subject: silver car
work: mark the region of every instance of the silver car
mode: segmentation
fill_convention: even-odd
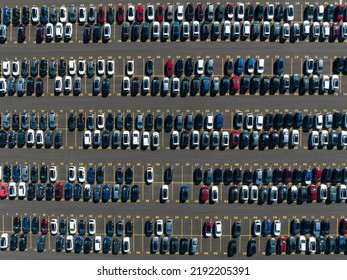
[[[19,95],[21,95],[25,94],[26,90],[26,82],[24,78],[19,78],[17,82],[17,91]]]
[[[49,128],[51,129],[55,129],[56,127],[56,113],[54,112],[50,112],[49,117]]]
[[[190,242],[190,254],[195,254],[197,252],[198,246],[198,239],[196,238],[192,238]]]

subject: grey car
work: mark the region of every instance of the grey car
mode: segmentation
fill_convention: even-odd
[[[197,252],[198,246],[198,239],[196,238],[192,238],[190,241],[190,254],[195,254]]]
[[[101,80],[99,76],[96,76],[93,81],[93,94],[99,94],[101,91]]]
[[[7,112],[6,112],[3,117],[3,128],[7,130],[10,128],[10,114]]]
[[[49,128],[53,130],[56,128],[56,113],[54,112],[50,112],[49,117]]]
[[[94,130],[94,115],[93,113],[89,113],[87,117],[87,129],[90,130]]]
[[[49,74],[50,78],[54,78],[56,76],[57,66],[56,60],[50,60],[49,65]]]
[[[26,82],[24,78],[19,78],[17,82],[17,91],[19,95],[21,95],[25,94],[26,90]]]
[[[172,219],[167,219],[165,223],[165,234],[169,236],[170,235],[172,234],[172,229],[173,223]]]
[[[76,77],[74,80],[73,85],[73,91],[74,95],[76,95],[80,94],[82,90],[82,86],[81,79],[80,77]]]
[[[22,181],[27,182],[29,179],[28,171],[29,173],[28,167],[27,165],[23,165],[21,169],[21,171]]]
[[[158,252],[159,248],[159,238],[160,237],[156,236],[152,238],[151,243],[151,253],[155,253]]]
[[[22,129],[26,130],[26,128],[27,130],[29,126],[28,117],[28,113],[25,112],[21,114],[21,125]]]

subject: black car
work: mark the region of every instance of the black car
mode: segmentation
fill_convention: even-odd
[[[184,254],[188,252],[188,248],[189,244],[188,239],[183,237],[183,238],[180,239],[180,254]]]
[[[21,23],[18,27],[18,41],[19,43],[23,43],[25,41],[26,37],[26,27],[22,24]]]
[[[112,245],[112,253],[114,254],[118,254],[120,252],[121,248],[121,242],[119,238],[117,237],[116,236],[113,240]]]
[[[62,251],[64,247],[64,237],[62,236],[58,236],[56,239],[56,248],[55,246],[56,252],[62,252]]]
[[[41,61],[40,59],[39,69],[39,73],[41,77],[45,77],[47,74],[47,69],[48,63],[46,59],[42,59]]]
[[[136,202],[139,198],[140,192],[139,194],[140,190],[140,189],[138,185],[134,185],[131,189],[131,202]]]
[[[101,39],[101,25],[98,23],[94,25],[93,34],[93,42],[96,43]]]
[[[16,233],[12,233],[14,234],[11,234],[10,239],[10,249],[11,251],[15,251],[17,249],[18,245],[18,237]]]
[[[247,248],[247,256],[254,256],[252,255],[256,254],[256,240],[252,239],[248,241]]]
[[[53,185],[49,183],[49,184],[46,185],[46,191],[45,196],[47,201],[49,201],[53,199],[54,193],[54,187]]]
[[[140,27],[139,23],[135,22],[132,26],[131,31],[131,41],[137,41],[140,36]]]
[[[22,9],[22,23],[25,24],[29,24],[29,19],[30,21],[29,14],[29,8],[25,6]]]
[[[27,235],[25,234],[21,234],[19,238],[19,251],[25,251],[27,247]]]
[[[84,239],[84,243],[83,246],[84,252],[85,254],[89,254],[91,252],[92,248],[92,241],[90,237],[88,237]]]
[[[123,185],[122,189],[122,193],[121,198],[122,202],[125,202],[129,200],[130,194],[130,189],[128,185]]]
[[[79,201],[81,199],[82,193],[82,187],[80,183],[76,183],[74,186],[73,192],[74,200],[75,201]]]
[[[241,222],[239,221],[237,221],[233,223],[232,230],[232,234],[233,238],[238,238],[241,234]]]
[[[122,26],[122,40],[123,42],[128,40],[129,38],[129,31],[130,33],[129,29],[130,29],[129,23],[124,23]]]
[[[144,233],[145,231],[145,236],[147,236],[147,237],[152,235],[153,233],[153,222],[152,220],[148,220],[145,222],[145,226]]]
[[[126,236],[131,237],[133,234],[133,222],[131,221],[127,221],[125,227],[125,234]]]
[[[305,218],[306,219],[301,220],[300,226],[301,224],[300,233],[300,234],[304,235],[310,233],[310,230],[311,224],[310,220]]]
[[[228,251],[227,251],[229,256],[233,256],[236,255],[237,251],[237,241],[235,240],[230,240],[228,244]]]
[[[224,171],[223,178],[223,182],[225,185],[229,185],[232,181],[232,170],[230,168],[226,168]]]

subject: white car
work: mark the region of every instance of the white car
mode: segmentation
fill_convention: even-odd
[[[128,60],[126,66],[126,71],[128,76],[132,76],[134,73],[134,60]]]
[[[330,86],[330,80],[328,75],[323,75],[323,76],[321,80],[321,92],[325,92],[325,91],[329,90]]]
[[[204,71],[204,60],[202,59],[198,59],[198,60],[196,64],[196,74],[198,75],[202,75]]]
[[[328,189],[326,184],[321,184],[318,188],[319,192],[318,190],[318,197],[320,201],[324,201],[327,200]]]
[[[135,18],[135,7],[133,5],[129,5],[127,11],[127,19],[129,22],[133,22]]]
[[[341,184],[338,188],[337,195],[338,200],[346,200],[347,198],[347,186],[345,184]]]
[[[301,28],[301,33],[303,37],[307,37],[310,33],[310,24],[308,20],[306,20],[302,23]]]
[[[21,199],[25,198],[26,194],[26,184],[24,182],[20,182],[18,188],[18,197]]]
[[[113,76],[114,74],[115,69],[114,64],[114,60],[108,60],[106,66],[106,72],[107,76]]]
[[[163,233],[163,220],[160,219],[156,221],[155,227],[155,231],[156,235],[161,236]]]
[[[60,7],[59,12],[59,21],[62,23],[66,23],[67,19],[67,13],[66,8],[67,7],[64,6]]]
[[[150,91],[150,78],[148,76],[144,76],[146,77],[143,77],[142,84],[142,90],[144,94],[149,93]]]
[[[76,225],[76,219],[72,218],[69,220],[69,233],[71,234],[75,234],[77,230]]]
[[[101,236],[95,236],[94,243],[94,250],[95,252],[99,252],[101,250],[102,244],[102,240]]]
[[[315,113],[314,119],[314,123],[315,129],[319,130],[323,128],[323,115],[321,113],[317,113],[316,115]]]
[[[281,130],[280,135],[280,140],[282,145],[287,145],[289,142],[289,130],[286,128],[285,128]]]
[[[69,60],[68,65],[68,71],[69,75],[73,75],[72,76],[76,74],[76,62],[73,58],[72,60]]]
[[[324,22],[321,27],[321,30],[322,38],[327,39],[325,38],[329,38],[330,34],[330,26],[328,22]]]
[[[39,12],[39,8],[35,6],[33,6],[31,10],[31,20],[33,24],[37,24],[39,21],[40,17]]]
[[[299,130],[295,129],[293,130],[292,130],[290,139],[290,143],[292,146],[296,146],[299,145],[299,141],[300,137],[299,134]]]
[[[55,78],[54,87],[54,92],[57,93],[61,93],[62,91],[62,77],[58,76]]]
[[[129,93],[130,91],[130,78],[128,77],[124,77],[122,83],[122,89],[123,93]]]
[[[164,22],[162,26],[162,37],[163,39],[167,39],[170,38],[170,24],[168,22]]]
[[[184,10],[183,5],[178,5],[176,11],[176,20],[178,21],[182,21],[184,17]]]
[[[205,127],[207,130],[211,130],[213,127],[213,115],[210,113],[206,116],[205,121]]]
[[[96,231],[96,220],[94,219],[89,219],[88,225],[88,229],[89,235],[94,235]]]
[[[215,203],[218,202],[218,196],[219,192],[218,190],[218,186],[212,186],[211,191],[211,201]]]
[[[59,40],[63,38],[63,28],[64,28],[62,23],[60,22],[58,22],[55,27],[55,36],[57,40]]]
[[[297,247],[300,252],[305,252],[306,250],[306,241],[305,236],[302,236],[302,235],[298,237],[297,240]]]
[[[256,63],[255,72],[258,74],[262,74],[264,71],[264,60],[265,59],[261,58],[257,60]]]
[[[97,125],[97,128],[101,130],[102,129],[104,128],[105,124],[105,117],[104,113],[99,113],[98,112],[96,121]]]
[[[140,137],[139,132],[138,130],[134,130],[132,133],[132,145],[135,147],[139,145],[139,140],[140,142],[139,137]]]
[[[147,5],[146,13],[147,21],[149,21],[150,22],[154,20],[154,12],[155,14],[154,6],[152,5]]]
[[[78,14],[78,22],[81,23],[85,23],[86,21],[86,8],[84,7],[79,7]]]
[[[64,81],[64,93],[67,94],[71,92],[72,90],[72,77],[70,76],[65,76]]]
[[[74,166],[70,166],[68,170],[68,179],[70,182],[74,182],[76,179],[76,167]]]
[[[12,200],[13,199],[17,196],[17,190],[16,183],[14,182],[10,182],[9,185],[9,196]]]
[[[147,167],[146,171],[145,180],[146,178],[146,183],[149,184],[153,183],[154,178],[153,177],[153,168],[151,167]]]
[[[35,144],[35,136],[34,131],[33,129],[29,129],[27,132],[27,145],[31,146]]]
[[[290,35],[290,27],[288,23],[284,23],[281,29],[282,35],[282,39],[285,40],[289,39]]]
[[[163,185],[161,189],[161,197],[162,201],[164,201],[168,200],[169,196],[169,189],[168,185]]]
[[[101,76],[104,75],[105,71],[105,60],[103,59],[98,59],[96,65],[97,74]]]
[[[173,77],[172,84],[172,92],[174,95],[175,96],[179,94],[180,87],[180,83],[179,78],[175,77],[174,79]]]
[[[262,114],[257,114],[255,118],[255,127],[258,131],[259,130],[263,129],[263,119],[264,119]]]
[[[308,236],[307,243],[307,247],[308,251],[310,254],[314,254],[316,251],[316,241],[315,237],[311,236],[309,238]]]
[[[222,222],[220,221],[216,221],[214,224],[214,236],[217,237],[221,237],[222,233]]]
[[[182,37],[186,39],[189,38],[189,22],[183,22],[182,25]]]
[[[225,20],[223,26],[223,36],[224,38],[228,38],[230,36],[231,30],[231,24],[229,20]]]
[[[194,130],[192,133],[191,138],[191,145],[195,147],[199,145],[199,132],[198,130]]]
[[[7,86],[6,79],[4,78],[0,78],[0,94],[6,94],[7,92]]]
[[[242,185],[242,186],[240,190],[240,200],[243,202],[247,201],[249,197],[249,189],[247,185]]]
[[[330,90],[334,92],[339,89],[339,76],[337,75],[332,75],[332,76],[330,80],[330,86],[331,86]]]
[[[270,25],[269,21],[264,21],[263,25],[262,26],[262,35],[264,38],[268,38],[270,35]]]
[[[319,145],[319,136],[318,131],[312,131],[310,136],[311,140],[311,146],[314,147]]]
[[[293,21],[294,19],[294,6],[292,5],[288,5],[286,9],[286,21]]]
[[[250,35],[250,22],[248,21],[244,21],[243,26],[243,30],[242,35],[244,38],[248,38]]]
[[[81,167],[78,167],[78,182],[80,183],[84,183],[85,181],[85,168],[83,166],[79,166]]]
[[[268,21],[271,21],[273,19],[274,15],[274,5],[272,4],[268,4],[266,7],[265,12],[265,16]]]
[[[73,33],[73,27],[71,23],[66,23],[65,28],[65,38],[68,39],[72,39]]]
[[[49,175],[50,182],[56,182],[57,180],[57,167],[55,166],[50,166]]]
[[[128,237],[124,237],[123,240],[122,249],[123,253],[127,253],[130,252],[130,238]]]
[[[92,138],[91,131],[87,130],[85,131],[84,132],[84,136],[83,140],[84,138],[83,142],[84,146],[88,147],[89,146],[90,146],[92,142]]]
[[[249,189],[249,197],[250,201],[254,201],[253,202],[258,200],[258,187],[256,185],[252,185]]]
[[[124,147],[126,147],[130,145],[130,135],[129,131],[123,131],[122,138],[122,143]]]
[[[171,137],[171,142],[172,146],[177,147],[179,144],[179,135],[178,131],[174,130],[173,132],[172,130]]]
[[[65,248],[66,252],[70,252],[72,251],[74,247],[74,243],[73,236],[71,235],[67,235],[65,242]]]
[[[44,138],[43,131],[41,130],[37,130],[36,133],[36,144],[38,147],[42,147],[44,144]]]
[[[150,135],[148,131],[144,131],[146,132],[143,132],[142,137],[142,147],[144,148],[149,147],[150,143]]]
[[[20,66],[19,61],[12,61],[12,76],[14,77],[18,77],[20,73]]]
[[[270,195],[270,201],[272,202],[276,202],[278,198],[278,190],[277,186],[272,186],[270,189],[269,193]]]
[[[339,143],[340,147],[343,147],[347,146],[347,132],[345,131],[341,131],[339,134]]]
[[[200,36],[200,26],[198,21],[194,21],[191,28],[192,29],[191,32],[194,38],[199,38]]]
[[[246,117],[245,118],[246,129],[249,130],[253,128],[253,123],[254,117],[252,113],[247,113]]]
[[[236,8],[236,19],[240,21],[243,20],[244,16],[244,10],[245,12],[244,5],[243,3],[239,3]]]
[[[272,225],[272,229],[273,235],[278,236],[280,235],[281,231],[281,224],[280,220],[275,220]]]
[[[86,64],[85,60],[79,60],[78,63],[78,75],[80,76],[84,76],[86,71]]]
[[[10,76],[11,72],[10,61],[6,60],[3,60],[2,63],[2,68],[3,76],[7,77]]]
[[[262,225],[260,220],[255,220],[253,223],[252,229],[253,233],[253,235],[258,236],[260,236],[261,232]]]
[[[160,34],[160,23],[158,21],[154,21],[156,22],[153,22],[152,29],[152,38],[155,39],[159,38]]]
[[[329,143],[329,134],[327,130],[322,130],[320,133],[320,145],[323,146],[327,146]]]
[[[6,250],[8,246],[8,244],[9,234],[7,233],[2,233],[0,239],[0,249],[2,250]]]
[[[157,132],[153,132],[152,137],[152,147],[154,148],[158,148],[160,144],[158,143],[160,143],[159,140],[160,142],[159,138],[160,140],[159,136],[159,132],[155,131]]]
[[[50,222],[50,232],[52,235],[56,235],[58,232],[58,223],[57,219],[51,219]]]
[[[103,30],[103,36],[104,40],[110,40],[111,38],[111,31],[112,33],[111,25],[108,23],[106,23]]]
[[[48,40],[52,40],[54,37],[54,27],[52,23],[47,23],[46,28],[46,37]]]

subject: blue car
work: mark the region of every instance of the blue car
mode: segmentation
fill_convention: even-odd
[[[83,238],[81,236],[77,236],[75,240],[75,253],[80,253],[82,251],[83,247]]]
[[[281,58],[280,58],[276,60],[274,64],[274,73],[275,75],[279,75],[283,74],[284,68],[284,60]]]
[[[180,28],[179,23],[180,22],[176,21],[173,23],[172,30],[172,35],[174,41],[176,39],[179,38],[180,32]]]
[[[202,82],[201,89],[203,94],[205,94],[209,91],[210,87],[210,81],[209,77],[205,76],[202,81],[201,84]]]
[[[30,219],[29,217],[25,217],[24,216],[22,225],[22,229],[24,233],[25,234],[26,234],[30,232]]]
[[[42,24],[44,24],[48,23],[48,8],[46,6],[42,6],[40,10],[40,20]]]
[[[254,67],[255,61],[254,63],[254,58],[249,58],[246,63],[246,70],[247,74],[252,74],[254,71]]]
[[[89,184],[93,184],[95,180],[95,169],[92,167],[91,166],[88,170],[87,176],[87,180]]]
[[[304,181],[301,183],[310,184],[312,180],[312,171],[309,169],[305,169],[303,172],[303,177]]]
[[[110,186],[107,184],[103,186],[102,191],[102,200],[103,202],[107,202],[110,198]]]
[[[236,60],[235,65],[235,70],[234,70],[236,75],[241,75],[243,73],[244,67],[244,62],[243,58],[240,58]]]
[[[72,184],[70,183],[66,183],[65,186],[64,192],[65,200],[68,201],[71,199],[73,194],[72,189]]]
[[[11,12],[10,8],[3,8],[3,23],[6,25],[10,25],[11,21]]]
[[[215,123],[214,122],[215,129],[219,130],[223,128],[223,115],[222,113],[218,113],[215,117],[214,121]]]
[[[180,198],[181,202],[186,202],[184,201],[188,200],[189,196],[189,187],[188,185],[184,185],[181,187]]]
[[[12,177],[15,182],[18,182],[20,179],[20,166],[16,165],[14,165],[13,168],[13,172]]]

